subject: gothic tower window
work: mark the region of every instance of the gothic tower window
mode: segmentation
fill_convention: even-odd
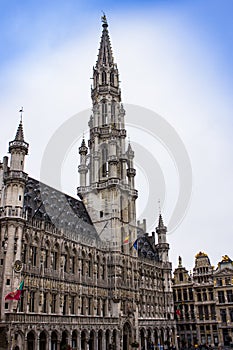
[[[105,144],[102,149],[102,177],[107,177],[108,173],[108,165],[107,158],[108,156],[107,147]]]
[[[116,104],[114,100],[111,105],[111,122],[113,123],[115,122],[114,118],[115,120],[115,116]]]
[[[103,101],[102,104],[102,124],[103,126],[107,125],[108,121],[107,120],[107,105],[106,101]]]
[[[107,75],[105,71],[103,71],[102,74],[102,85],[106,84],[107,80]]]
[[[100,74],[96,73],[95,78],[95,87],[98,85],[99,75]]]
[[[112,71],[110,74],[110,81],[111,85],[115,86],[114,85],[114,74]]]

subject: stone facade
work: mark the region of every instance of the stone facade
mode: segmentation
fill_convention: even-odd
[[[228,256],[223,256],[216,269],[211,264],[209,258],[206,253],[200,252],[196,255],[195,262],[195,266],[192,273],[187,271],[182,265],[182,261],[179,257],[179,266],[174,270],[173,291],[174,301],[176,313],[175,317],[177,322],[177,329],[179,348],[188,347],[196,344],[201,345],[207,344],[213,346],[232,346],[233,332],[233,263]]]
[[[0,349],[51,350],[73,349],[84,350],[126,350],[135,348],[139,345],[147,349],[153,342],[155,346],[176,344],[176,331],[172,293],[172,267],[168,257],[169,246],[166,239],[167,230],[160,215],[156,233],[146,234],[146,223],[136,225],[136,201],[138,194],[134,184],[135,171],[133,163],[134,153],[130,144],[126,147],[125,143],[126,133],[124,122],[125,113],[121,100],[117,67],[113,59],[106,18],[103,16],[103,29],[98,58],[93,74],[94,84],[92,90],[93,112],[89,122],[90,136],[87,147],[84,138],[79,149],[80,159],[79,167],[80,183],[78,194],[81,200],[75,199],[28,176],[25,170],[25,160],[29,146],[24,140],[23,125],[21,120],[14,140],[9,143],[10,164],[6,156],[0,164],[0,243]],[[19,301],[6,299],[5,296],[16,289],[23,279],[24,285]]]

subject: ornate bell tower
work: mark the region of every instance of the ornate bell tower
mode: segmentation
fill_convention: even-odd
[[[126,150],[125,141],[126,137],[125,122],[125,111],[121,102],[121,93],[119,85],[119,75],[117,67],[114,61],[108,30],[108,25],[105,14],[102,18],[102,23],[103,29],[97,61],[93,71],[93,86],[91,92],[93,111],[89,121],[90,137],[87,148],[84,139],[79,149],[80,159],[79,171],[80,175],[80,185],[77,192],[80,198],[83,199],[84,203],[101,239],[105,241],[109,241],[111,246],[128,252],[130,243],[135,241],[136,237],[136,213],[135,202],[138,196],[134,186],[134,179],[136,172],[133,165],[134,153],[130,144]]]

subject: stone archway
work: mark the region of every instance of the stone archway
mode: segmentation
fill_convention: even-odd
[[[105,338],[106,340],[106,350],[109,350],[109,347],[111,342],[110,331],[108,330],[106,330]]]
[[[145,330],[142,328],[140,331],[140,335],[141,349],[145,348],[145,344],[146,346],[145,341]]]
[[[35,350],[35,336],[34,332],[30,331],[27,336],[27,350]]]
[[[98,346],[98,350],[102,350],[103,335],[103,331],[101,330],[99,330],[98,333],[98,342],[97,340]]]
[[[154,343],[155,347],[157,347],[159,342],[159,340],[158,329],[155,329],[154,332]]]
[[[127,350],[130,349],[130,345],[132,341],[132,330],[130,324],[127,322],[126,322],[123,327],[123,350]]]
[[[92,330],[91,329],[89,340],[89,350],[95,350],[95,332]]]
[[[43,331],[40,333],[39,340],[39,350],[46,350],[47,341],[47,337],[45,331]]]
[[[57,334],[54,330],[51,334],[51,350],[57,350],[57,345],[58,339]]]
[[[117,330],[115,329],[113,330],[112,341],[112,346],[113,350],[115,350],[117,346]]]
[[[75,329],[72,333],[72,348],[76,349],[77,347],[78,341],[77,343],[78,335],[77,337],[77,332]]]
[[[62,333],[62,337],[60,345],[60,349],[62,350],[66,350],[68,345],[68,335],[66,331],[63,331]]]
[[[82,331],[81,334],[81,350],[87,350],[87,338],[86,331]]]

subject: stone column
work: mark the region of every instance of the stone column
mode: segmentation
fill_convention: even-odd
[[[102,349],[105,350],[106,348],[106,333],[107,332],[103,331],[102,336]]]
[[[39,350],[40,342],[40,336],[41,335],[37,334],[35,336],[35,349],[38,350]]]
[[[51,350],[51,331],[50,334],[48,336],[47,345],[46,346],[46,350]]]

